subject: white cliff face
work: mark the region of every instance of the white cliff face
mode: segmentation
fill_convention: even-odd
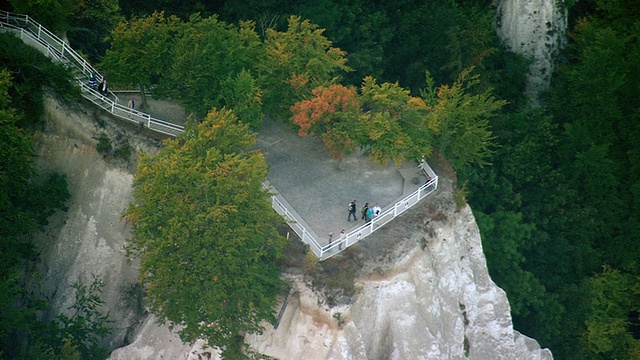
[[[104,115],[91,107],[75,106],[71,109],[48,97],[45,101],[46,117],[46,131],[38,136],[38,169],[43,172],[55,171],[66,174],[71,198],[68,203],[69,210],[65,213],[61,212],[53,216],[47,229],[33,240],[40,253],[39,272],[43,275],[39,292],[48,299],[53,314],[69,312],[69,307],[74,301],[74,294],[70,285],[76,283],[90,284],[94,275],[102,279],[105,285],[100,295],[105,303],[101,310],[109,315],[114,330],[102,345],[110,349],[118,348],[111,355],[111,359],[200,359],[211,351],[203,347],[202,341],[191,345],[183,343],[177,334],[164,325],[159,325],[154,315],[146,315],[133,303],[137,300],[131,290],[138,280],[136,267],[126,257],[125,248],[131,235],[129,226],[121,217],[131,199],[133,176],[133,169],[106,159],[96,151],[96,138],[100,133],[106,133],[112,140],[123,135],[137,152],[154,153],[159,144],[135,133],[113,125],[112,120],[103,121],[103,128],[94,119]]]
[[[277,330],[270,327],[264,334],[247,336],[246,340],[259,352],[281,359],[539,359],[553,359],[550,351],[539,347],[536,341],[514,331],[506,294],[493,283],[488,273],[477,226],[469,207],[465,207],[459,212],[454,212],[450,188],[439,189],[434,198],[425,200],[426,205],[403,216],[400,220],[404,229],[387,231],[381,230],[378,241],[385,242],[384,237],[402,234],[407,236],[394,246],[391,254],[384,254],[386,264],[375,260],[364,266],[364,273],[358,280],[358,291],[352,304],[332,308],[322,305],[323,299],[312,292],[301,278],[293,278],[295,294],[289,303]],[[441,221],[431,221],[434,211],[446,214],[447,218]]]
[[[89,285],[96,275],[104,282],[101,295],[105,303],[102,313],[109,313],[114,330],[103,346],[116,347],[128,342],[133,328],[139,320],[130,291],[137,282],[136,268],[126,259],[125,246],[130,235],[128,226],[121,218],[121,213],[126,209],[131,198],[133,175],[130,170],[107,161],[97,152],[95,136],[101,132],[109,132],[109,128],[99,128],[96,122],[91,121],[92,113],[81,107],[67,108],[52,98],[47,98],[45,102],[47,131],[38,136],[38,168],[43,172],[55,171],[66,175],[71,196],[66,213],[60,212],[53,216],[46,231],[33,238],[40,255],[40,262],[37,269],[42,275],[39,291],[48,301],[52,309],[50,316],[60,313],[71,315],[69,308],[75,301],[75,294],[71,286],[74,282]]]
[[[560,0],[498,0],[497,5],[497,15],[498,21],[497,32],[499,36],[513,52],[523,55],[531,59],[534,63],[530,66],[526,92],[533,100],[541,92],[548,88],[554,67],[555,56],[564,45],[567,25],[567,13]]]
[[[312,291],[303,275],[287,275],[293,291],[277,330],[268,324],[263,335],[249,334],[245,339],[255,351],[281,359],[552,359],[551,351],[539,348],[537,342],[513,330],[508,302],[504,292],[493,283],[488,274],[477,225],[468,206],[456,211],[451,183],[441,178],[439,190],[386,227],[380,230],[356,247],[358,263],[362,265],[356,279],[356,293],[346,304],[330,307],[322,293]],[[137,281],[135,265],[127,262],[124,249],[130,233],[120,216],[131,199],[132,170],[114,165],[97,154],[93,137],[101,130],[90,119],[91,113],[68,112],[52,100],[48,100],[48,131],[40,137],[40,168],[67,173],[72,195],[68,212],[53,219],[50,229],[37,240],[42,253],[43,293],[50,299],[55,311],[65,311],[74,298],[68,284],[78,281],[89,283],[93,274],[102,277],[106,284],[103,294],[105,310],[110,312],[115,330],[106,345],[116,349],[110,359],[216,359],[220,356],[200,342],[185,344],[167,326],[158,324],[153,316],[142,317],[129,304],[127,289]],[[126,137],[135,142],[134,146],[148,152],[154,151],[136,139],[136,134],[130,133]]]

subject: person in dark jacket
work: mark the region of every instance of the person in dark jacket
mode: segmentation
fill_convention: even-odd
[[[354,221],[357,221],[356,210],[357,209],[356,200],[354,200],[348,204],[348,221],[350,221],[352,216],[353,216]]]
[[[367,211],[369,208],[369,204],[367,203],[365,203],[361,210],[361,220],[365,220],[366,222],[366,217]]]

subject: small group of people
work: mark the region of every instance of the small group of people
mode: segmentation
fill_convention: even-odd
[[[107,83],[105,79],[103,79],[98,85],[96,76],[92,75],[89,80],[88,84],[92,89],[97,90],[100,94],[105,95],[107,95],[108,91]]]
[[[338,246],[338,250],[341,251],[344,245],[344,243],[346,239],[346,234],[345,229],[342,229],[339,235],[338,239],[339,243]],[[329,244],[328,242],[327,248],[330,248],[332,244],[334,239],[333,240],[334,235],[332,231],[330,234],[329,232]]]
[[[361,220],[366,221],[364,222],[369,222],[374,218],[380,215],[381,211],[381,209],[377,204],[373,206],[368,203],[365,203],[361,210]]]
[[[361,220],[368,222],[374,218],[380,215],[382,209],[377,204],[374,206],[370,205],[367,201],[360,211],[361,216]],[[348,221],[351,221],[352,216],[354,221],[358,221],[356,214],[357,209],[356,200],[354,200],[349,203],[348,208]]]

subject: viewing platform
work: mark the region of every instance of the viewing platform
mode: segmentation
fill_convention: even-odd
[[[321,141],[314,136],[300,137],[291,129],[286,129],[282,122],[265,121],[263,128],[258,134],[256,148],[263,152],[269,165],[268,179],[263,185],[271,194],[272,208],[283,217],[291,228],[320,260],[330,258],[365,238],[403,213],[438,188],[438,177],[424,160],[408,161],[397,168],[394,163],[383,167],[374,163],[358,151],[345,157],[340,163],[330,158]],[[84,98],[118,118],[169,136],[177,136],[184,131],[184,126],[155,118],[148,114],[128,107],[112,92],[102,94],[88,84],[88,79],[95,76],[99,83],[105,78],[66,43],[28,16],[0,11],[0,31],[12,32],[27,44],[39,50],[48,57],[65,65],[73,72]],[[361,219],[361,208],[365,203],[382,208],[380,214],[367,223]],[[348,221],[348,204],[356,199],[356,221]]]

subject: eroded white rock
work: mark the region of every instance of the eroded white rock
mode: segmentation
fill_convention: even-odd
[[[429,238],[424,249],[410,238],[414,245],[380,275],[376,273],[359,278],[359,290],[352,305],[344,305],[334,308],[316,305],[323,300],[310,290],[301,278],[293,279],[295,294],[291,299],[277,330],[270,328],[262,335],[249,335],[246,339],[257,351],[281,359],[527,359],[552,359],[551,351],[538,347],[537,342],[514,331],[506,294],[492,282],[488,273],[477,226],[469,208],[465,207],[443,222],[433,225],[435,236]],[[340,312],[341,326],[333,315]]]
[[[352,303],[329,307],[321,294],[312,291],[301,276],[287,276],[294,290],[277,330],[267,324],[263,335],[249,334],[245,339],[255,350],[282,360],[293,359],[552,359],[551,351],[539,348],[537,342],[513,330],[507,298],[489,277],[477,227],[469,207],[456,212],[451,184],[442,179],[440,189],[422,204],[408,211],[394,223],[363,242],[363,265],[356,284],[357,290]],[[43,258],[45,291],[58,311],[63,311],[72,301],[67,285],[75,281],[87,281],[92,274],[102,276],[107,284],[103,296],[117,328],[109,343],[114,348],[127,341],[131,343],[114,351],[110,359],[216,359],[219,355],[200,342],[192,345],[182,343],[176,334],[149,315],[134,333],[136,320],[125,302],[124,289],[136,281],[135,267],[127,262],[123,249],[129,235],[127,226],[120,217],[131,196],[132,174],[102,160],[90,143],[93,129],[83,129],[87,126],[68,113],[59,122],[51,125],[59,128],[58,134],[43,134],[40,166],[46,170],[64,171],[68,176],[72,195],[69,212],[54,219],[49,237],[39,239]]]
[[[540,92],[546,90],[549,86],[555,62],[555,58],[559,50],[564,48],[567,24],[567,13],[562,1],[552,0],[499,0],[497,4],[497,17],[498,21],[497,34],[507,45],[514,52],[533,60],[530,69],[525,92],[534,100]]]

